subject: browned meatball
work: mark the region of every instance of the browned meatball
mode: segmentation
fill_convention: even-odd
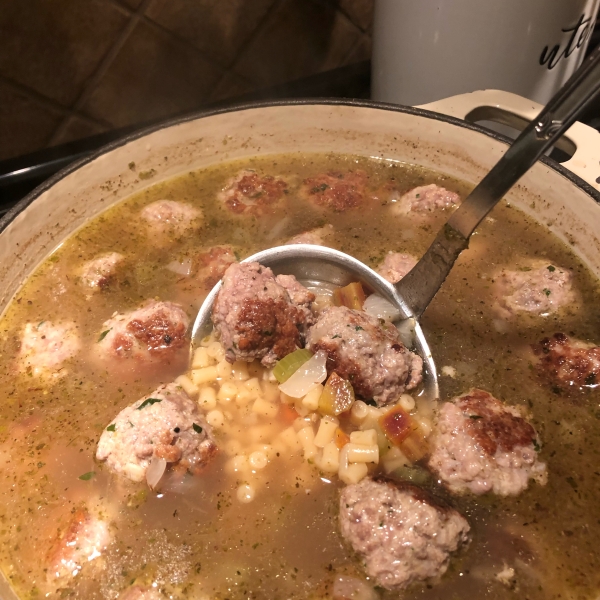
[[[205,288],[212,288],[223,276],[228,267],[237,260],[232,247],[228,245],[221,245],[219,246],[214,246],[196,255],[193,261],[194,264],[195,278],[200,281]]]
[[[47,556],[47,576],[49,581],[61,583],[78,575],[83,566],[101,556],[110,541],[110,536],[107,522],[94,516],[85,508],[78,508],[72,515],[64,531],[59,529],[58,534]]]
[[[310,304],[314,299],[314,295],[298,283],[293,276],[279,276],[276,280],[271,269],[255,263],[234,263],[227,270],[223,278],[223,284],[215,301],[212,317],[215,328],[226,351],[226,357],[228,361],[242,360],[250,362],[258,358],[267,367],[273,366],[276,361],[302,346],[307,326],[311,324],[313,320]]]
[[[502,496],[517,495],[527,487],[530,477],[542,484],[546,481],[546,464],[538,461],[539,439],[533,426],[524,419],[516,408],[505,405],[486,391],[475,389],[449,402],[445,402],[441,407],[432,441],[432,453],[429,460],[429,466],[452,492],[471,492],[479,495],[491,491]]]
[[[313,353],[323,349],[327,354],[327,369],[329,373],[334,372],[351,382],[355,392],[364,399],[373,399],[380,407],[393,402],[407,389],[412,389],[420,383],[422,376],[422,359],[407,349],[401,341],[397,330],[392,324],[382,325],[374,318],[361,311],[354,310],[344,307],[332,307],[325,311],[310,330],[307,340],[307,346]]]
[[[435,184],[428,184],[430,185],[416,187],[406,192],[397,200],[393,199],[394,205],[393,211],[398,214],[421,213],[429,213],[446,209],[453,207],[459,204],[461,200],[459,195]]]
[[[169,302],[159,302],[151,300],[140,308],[129,313],[117,314],[103,324],[95,350],[102,359],[133,359],[139,362],[152,362],[156,360],[170,360],[186,345],[189,319],[186,313],[179,305]]]
[[[366,478],[359,483],[347,486],[342,492],[340,498],[340,525],[342,534],[352,547],[363,559],[367,574],[375,579],[378,584],[388,589],[401,590],[416,582],[423,581],[441,576],[447,570],[450,554],[468,541],[469,524],[457,511],[437,501],[423,490],[410,484],[393,482],[385,479],[373,480]]]
[[[390,251],[386,255],[383,262],[378,266],[377,271],[380,274],[388,281],[394,284],[399,282],[417,263],[417,259],[413,255]]]
[[[118,266],[124,259],[124,255],[114,252],[101,255],[85,263],[81,268],[79,272],[81,283],[87,288],[91,289],[92,291],[106,288],[111,282]]]
[[[302,192],[310,200],[319,206],[331,209],[337,212],[343,212],[347,210],[357,208],[365,203],[366,195],[367,173],[361,170],[356,171],[330,172],[306,179],[302,188]]]
[[[122,410],[102,433],[97,447],[96,458],[101,461],[105,461],[109,469],[134,481],[143,481],[152,459],[162,459],[171,465],[196,474],[212,459],[217,449],[211,430],[196,405],[181,388],[174,384],[169,384],[158,388],[150,394]]]
[[[567,390],[579,390],[583,388],[596,387],[600,382],[600,347],[575,339],[569,339],[564,333],[556,333],[550,338],[545,338],[538,344],[532,346],[534,353],[538,359],[538,368],[543,378],[559,388]]]
[[[259,216],[269,212],[283,197],[287,190],[287,182],[282,179],[268,175],[262,176],[252,170],[243,170],[235,177],[229,180],[218,196],[219,199],[228,210],[235,214],[242,214]]]

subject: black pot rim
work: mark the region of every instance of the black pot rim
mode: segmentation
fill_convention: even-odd
[[[43,193],[70,174],[101,156],[128,143],[160,130],[192,121],[217,115],[260,108],[288,106],[344,106],[368,108],[402,113],[444,122],[477,132],[508,145],[512,142],[508,137],[458,118],[419,108],[367,100],[327,98],[323,99],[311,99],[284,100],[243,103],[222,108],[194,112],[184,116],[162,122],[127,135],[106,145],[89,155],[74,162],[50,177],[22,199],[0,219],[0,234],[8,227],[11,222]],[[554,160],[543,156],[541,162],[566,178],[592,198],[596,203],[600,204],[600,193],[584,180]]]

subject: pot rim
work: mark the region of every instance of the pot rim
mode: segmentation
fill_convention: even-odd
[[[25,196],[0,219],[0,235],[12,221],[42,194],[74,171],[119,147],[162,129],[213,116],[253,109],[287,106],[344,106],[375,109],[398,112],[448,123],[480,133],[507,145],[512,143],[511,139],[501,134],[461,119],[425,109],[370,100],[327,98],[261,101],[236,104],[221,108],[202,110],[161,122],[138,130],[103,146],[89,155],[73,162],[50,177]],[[551,158],[543,156],[538,160],[566,178],[591,197],[600,206],[600,192],[574,173]]]

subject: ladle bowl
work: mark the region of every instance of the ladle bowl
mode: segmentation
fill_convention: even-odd
[[[351,256],[337,250],[320,246],[305,244],[292,244],[268,249],[246,258],[241,262],[257,262],[272,269],[275,275],[284,274],[294,275],[299,282],[309,289],[313,289],[342,287],[358,280],[366,288],[378,294],[398,308],[400,315],[396,323],[411,317],[412,313],[394,285],[360,261]],[[437,373],[433,358],[420,324],[414,320],[414,349],[423,359],[423,372],[424,392],[429,399],[439,398],[439,390]],[[221,286],[220,281],[211,291],[205,300],[199,312],[193,327],[192,340],[195,345],[212,331],[211,315],[213,304]]]

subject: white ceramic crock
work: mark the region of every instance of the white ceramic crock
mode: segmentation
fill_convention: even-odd
[[[325,101],[304,101],[246,106],[194,116],[130,136],[63,170],[24,199],[0,221],[0,309],[4,310],[10,300],[34,268],[81,225],[111,205],[144,188],[188,171],[231,159],[289,152],[340,152],[422,165],[475,184],[504,152],[508,143],[505,138],[465,122],[461,118],[479,107],[496,107],[530,119],[540,108],[531,102],[502,92],[485,91],[449,99],[428,107],[446,112],[451,116],[427,110],[366,102]],[[545,225],[572,247],[588,266],[600,277],[600,133],[577,123],[567,134],[578,151],[564,167],[546,159],[538,163],[507,196],[508,200]],[[14,598],[7,585],[0,580],[0,598]]]

